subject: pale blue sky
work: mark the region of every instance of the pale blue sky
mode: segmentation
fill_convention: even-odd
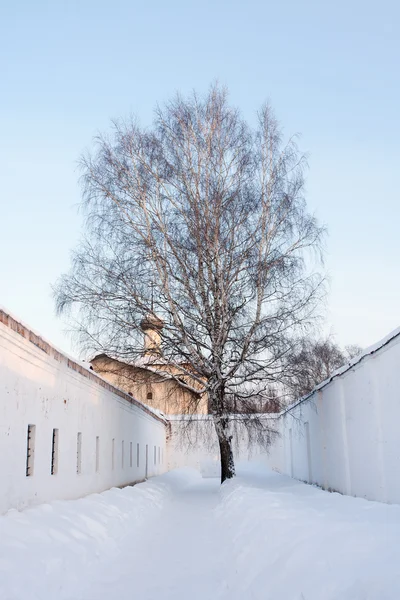
[[[150,122],[155,103],[169,98],[175,91],[206,90],[215,78],[230,88],[232,100],[250,121],[262,101],[269,98],[287,133],[302,132],[301,148],[310,153],[308,180],[308,204],[329,227],[326,264],[331,280],[327,326],[339,343],[371,344],[400,324],[400,210],[398,176],[399,169],[400,109],[400,5],[396,0],[373,2],[355,0],[317,1],[163,1],[144,2],[121,0],[17,1],[0,3],[0,179],[1,183],[0,274],[0,303],[65,351],[72,351],[63,323],[55,317],[50,286],[69,265],[69,254],[80,236],[76,161],[96,132],[107,129],[110,118],[137,113],[144,125]]]

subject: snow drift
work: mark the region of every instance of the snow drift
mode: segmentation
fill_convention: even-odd
[[[128,537],[136,538],[143,527],[150,526],[172,494],[201,476],[189,469],[184,469],[152,479],[141,484],[121,489],[115,488],[100,494],[94,494],[78,500],[68,501],[57,501],[22,511],[11,510],[5,515],[0,517],[0,600],[76,600],[86,580],[96,577],[96,573],[108,569],[109,563],[120,556],[120,548],[124,539]]]
[[[74,501],[56,502],[20,512],[14,510],[0,518],[0,599],[5,600],[158,600],[311,600],[399,600],[398,567],[400,560],[400,506],[383,504],[329,493],[259,467],[246,465],[237,478],[220,485],[218,479],[202,479],[197,472],[189,469],[174,471],[133,487],[112,490]]]
[[[218,520],[231,532],[232,555],[234,559],[233,599],[272,600],[398,600],[400,596],[398,569],[400,558],[400,506],[383,504],[327,492],[276,473],[254,468],[244,472],[235,480],[222,485],[220,502],[216,510]]]

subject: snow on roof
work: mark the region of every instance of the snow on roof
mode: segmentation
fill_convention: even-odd
[[[133,360],[128,360],[120,358],[115,358],[103,352],[96,355],[88,361],[93,363],[93,361],[103,357],[114,360],[121,363],[129,366],[144,367],[148,365],[167,365],[171,364],[160,356],[153,356],[149,355],[141,356]]]
[[[128,361],[126,360],[113,358],[104,353],[101,353],[93,358],[90,363],[99,358],[105,357],[128,366],[143,369],[163,377],[165,379],[177,381],[177,384],[183,387],[189,391],[199,396],[202,392],[184,381],[178,376],[175,376],[169,372],[162,369],[162,366],[172,366],[175,364],[169,362],[161,357],[153,356],[143,356],[133,361]]]
[[[134,364],[132,365],[140,367],[142,366],[146,367],[148,365],[169,365],[170,363],[166,360],[160,356],[154,355],[156,356],[148,355],[143,355],[138,358],[130,364]]]

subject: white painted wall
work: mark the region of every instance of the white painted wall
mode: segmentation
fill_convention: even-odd
[[[329,383],[316,390],[309,399],[292,409],[281,421],[281,438],[284,451],[284,464],[279,467],[281,471],[296,478],[345,494],[385,502],[400,503],[400,338],[397,334],[388,342],[374,350],[372,354],[366,353],[363,358],[349,369],[339,374]]]
[[[183,417],[172,416],[168,426],[162,418],[83,367],[58,352],[38,336],[0,310],[0,514],[11,507],[20,508],[36,503],[72,498],[141,480],[146,476],[146,445],[148,449],[148,477],[179,466],[194,466],[206,476],[219,476],[219,453],[212,423],[207,416],[199,416],[197,427],[182,431]],[[301,402],[278,420],[275,415],[266,417],[281,433],[267,454],[261,447],[249,447],[243,438],[235,448],[235,461],[255,460],[296,478],[342,493],[379,501],[400,503],[400,330],[377,345],[351,366],[338,371],[332,381],[319,386],[306,402]],[[29,424],[36,426],[33,476],[26,477],[27,428]],[[53,428],[59,429],[58,472],[51,476],[51,448]],[[77,473],[77,432],[82,434],[82,473]],[[96,470],[96,437],[99,438],[98,470]],[[140,447],[139,468],[136,463],[136,445]],[[122,465],[122,442],[124,442],[124,461]],[[111,457],[114,439],[114,463]],[[130,443],[133,455],[130,466]]]
[[[354,496],[391,503],[400,503],[400,329],[366,351],[363,356],[339,370],[331,381],[321,384],[307,400],[300,403],[274,422],[280,434],[267,455],[263,449],[256,447],[249,453],[246,443],[240,443],[235,452],[236,462],[250,459],[264,462],[274,469],[298,479],[319,485],[327,489]],[[177,417],[171,424],[171,431],[168,446],[168,467],[172,468],[186,464],[199,469],[205,475],[219,475],[218,452],[215,435],[205,419],[199,420],[196,433],[182,432],[182,424]]]
[[[220,459],[217,438],[212,420],[207,416],[200,415],[196,418],[192,418],[189,422],[184,416],[175,415],[169,417],[167,450],[168,470],[184,466],[189,466],[199,470],[204,477],[220,477]],[[240,469],[240,462],[261,462],[268,465],[274,464],[276,470],[284,469],[282,438],[278,436],[267,452],[264,447],[254,444],[249,444],[245,430],[237,430],[233,447],[235,463]],[[265,420],[270,429],[279,429],[279,424],[275,415],[266,415]]]
[[[120,486],[143,479],[146,475],[146,444],[148,448],[148,477],[163,472],[166,467],[166,426],[165,421],[75,362],[62,355],[32,332],[0,310],[0,514],[12,507],[17,508],[58,499],[77,498],[90,493],[102,491],[113,486]],[[33,475],[26,477],[27,429],[29,424],[36,426]],[[58,473],[51,476],[51,455],[53,428],[59,429]],[[77,474],[77,433],[81,431],[81,473]],[[98,471],[96,471],[96,436],[98,439]],[[140,451],[139,468],[137,464],[137,443]],[[132,467],[130,463],[130,446],[132,442]],[[122,442],[124,442],[124,458],[122,463]],[[114,461],[111,455],[114,439]],[[154,447],[156,447],[156,460],[154,460]]]

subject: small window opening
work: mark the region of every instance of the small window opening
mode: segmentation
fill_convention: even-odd
[[[99,472],[99,436],[96,436],[96,467],[95,465],[96,472]]]
[[[26,466],[26,476],[33,476],[34,461],[35,441],[35,435],[36,425],[28,425],[27,432],[27,443]]]
[[[77,474],[81,474],[82,462],[82,433],[78,431],[77,436],[77,457],[76,470]]]
[[[151,400],[153,399],[153,395],[152,392],[147,392],[147,400]]]
[[[57,429],[53,429],[52,440],[51,466],[51,475],[53,475],[57,474],[58,470],[58,450],[59,430]]]

